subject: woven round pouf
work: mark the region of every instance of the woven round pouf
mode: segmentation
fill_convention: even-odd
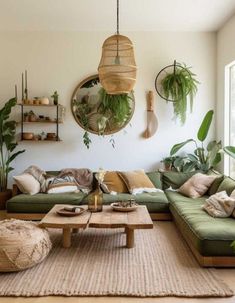
[[[52,246],[48,232],[44,229],[38,227],[36,223],[19,220],[12,219],[10,220],[6,220],[0,221],[0,272],[9,272],[20,271],[31,267],[41,262],[48,254]]]

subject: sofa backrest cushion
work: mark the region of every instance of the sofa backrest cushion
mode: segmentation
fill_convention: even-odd
[[[215,175],[216,177],[216,178],[213,182],[208,191],[208,195],[210,196],[215,194],[217,191],[221,183],[224,179],[224,175],[223,175],[218,172],[214,170],[209,170],[207,174],[208,175]]]
[[[177,189],[181,187],[185,182],[195,174],[201,171],[199,171],[187,172],[189,173],[171,171],[167,171],[162,173],[162,177],[163,187],[164,190],[170,187],[174,188],[172,189]]]
[[[220,192],[225,190],[229,196],[232,192],[235,188],[235,180],[231,179],[233,178],[228,177],[224,177],[224,179],[219,186],[217,190],[217,192]]]
[[[162,184],[161,173],[158,171],[154,171],[152,172],[147,172],[146,174],[156,188],[161,189],[162,189]]]

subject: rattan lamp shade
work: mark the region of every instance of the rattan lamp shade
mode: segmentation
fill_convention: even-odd
[[[128,37],[122,35],[116,34],[106,39],[103,44],[102,51],[102,55],[100,63],[98,68],[99,78],[102,85],[108,94],[119,94],[128,93],[132,91],[136,81],[136,71],[137,69],[134,56],[134,50],[133,45],[131,41]]]

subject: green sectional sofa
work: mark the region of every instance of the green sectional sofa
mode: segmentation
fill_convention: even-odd
[[[215,193],[225,189],[229,195],[235,188],[235,181],[229,178],[210,170],[209,174],[216,174],[217,177],[211,186],[206,195],[201,198],[195,199],[186,197],[174,190],[178,188],[195,173],[161,172],[156,171],[147,174],[156,187],[163,190],[165,192],[150,193],[146,193],[133,196],[129,194],[118,194],[116,195],[104,194],[103,199],[104,205],[108,205],[113,202],[126,199],[135,198],[140,205],[146,205],[153,220],[168,220],[173,219],[178,229],[187,242],[198,261],[203,266],[217,266],[221,267],[230,266],[235,266],[235,253],[231,246],[231,244],[235,238],[235,218],[214,218],[208,215],[202,208],[206,198]],[[82,205],[87,204],[87,196],[81,193],[59,194],[37,194],[33,196],[22,194],[18,194],[18,189],[14,186],[15,196],[7,202],[7,211],[8,217],[27,219],[40,219],[52,208],[54,204],[66,204]]]

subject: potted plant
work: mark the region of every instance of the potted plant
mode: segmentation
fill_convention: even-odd
[[[186,120],[188,98],[190,102],[190,109],[192,113],[193,101],[197,91],[197,84],[199,84],[198,80],[196,80],[195,75],[185,64],[181,64],[177,63],[172,73],[167,72],[166,76],[161,80],[161,88],[164,95],[166,99],[169,99],[173,101],[174,113],[175,118],[178,118],[183,125]]]
[[[188,154],[183,158],[188,160],[187,161],[184,166],[184,171],[186,172],[194,170],[201,170],[205,172],[214,167],[221,161],[221,156],[222,148],[221,141],[217,142],[218,141],[213,140],[208,143],[205,149],[204,142],[207,137],[213,117],[214,112],[211,110],[207,112],[204,118],[198,131],[197,136],[198,142],[194,139],[189,139],[183,142],[176,144],[171,148],[170,155],[173,156],[184,146],[189,143],[194,143],[195,147],[194,154]]]
[[[168,156],[170,157],[166,157],[161,160],[161,161],[164,165],[164,169],[167,171],[170,171],[172,168],[173,163],[175,159],[175,157]]]
[[[24,150],[19,151],[15,152],[14,151],[18,144],[15,142],[16,124],[15,120],[8,120],[12,109],[16,104],[16,99],[12,97],[0,110],[0,208],[3,209],[5,208],[5,203],[11,196],[11,190],[7,189],[8,181],[8,174],[14,169],[10,165],[13,160],[20,154],[24,152]]]

